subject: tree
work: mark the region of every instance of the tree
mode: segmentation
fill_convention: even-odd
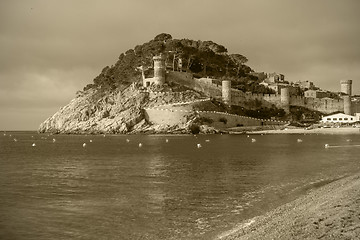
[[[231,54],[230,57],[231,59],[237,67],[237,71],[236,75],[238,78],[239,72],[240,70],[243,65],[244,64],[249,60],[244,56],[240,54]]]
[[[164,33],[162,33],[158,35],[154,38],[155,41],[159,41],[166,42],[169,40],[172,40],[172,36],[170,34]]]

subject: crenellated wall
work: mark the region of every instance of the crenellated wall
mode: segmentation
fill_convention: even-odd
[[[327,114],[339,111],[344,112],[344,102],[341,98],[340,100],[328,98],[307,98],[300,96],[287,95],[287,97],[282,98],[280,94],[262,94],[244,93],[243,91],[235,89],[231,89],[231,105],[240,106],[246,106],[250,108],[249,102],[256,101],[260,102],[262,107],[271,107],[274,105],[279,108],[285,108],[285,103],[289,103],[289,106],[299,106],[322,112]],[[197,91],[201,91],[208,96],[213,98],[222,99],[222,89],[221,85],[214,84],[212,78],[206,78],[194,79],[191,73],[175,72],[169,72],[167,76],[167,80],[181,84]]]

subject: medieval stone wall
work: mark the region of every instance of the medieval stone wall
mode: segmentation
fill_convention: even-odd
[[[219,99],[222,99],[222,89],[221,85],[214,84],[212,79],[206,78],[194,79],[190,73],[176,72],[169,72],[167,78],[170,82],[171,81],[178,83],[195,90],[200,91],[207,95],[207,96]],[[305,107],[310,109],[319,111],[327,114],[339,111],[344,111],[344,102],[341,98],[340,100],[327,98],[307,98],[300,96],[295,96],[291,95],[286,98],[286,102],[287,102],[292,106],[298,106]],[[284,108],[285,99],[284,97],[282,103],[280,94],[261,94],[245,93],[240,90],[235,89],[231,89],[231,105],[240,106],[245,106],[249,107],[249,102],[254,101],[260,102],[262,107],[271,107],[274,105],[279,108]]]

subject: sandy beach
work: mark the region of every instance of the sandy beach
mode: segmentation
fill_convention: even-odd
[[[360,134],[360,128],[355,127],[325,128],[315,128],[311,129],[301,128],[290,127],[287,127],[279,129],[259,130],[245,132],[248,134]]]
[[[249,239],[359,239],[360,235],[360,174],[346,177],[323,186],[312,190],[307,194],[291,202],[277,208],[261,216],[256,217],[243,222],[236,228],[221,235],[216,239],[228,240]]]

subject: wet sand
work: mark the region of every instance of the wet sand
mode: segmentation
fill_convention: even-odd
[[[312,190],[307,194],[291,202],[277,208],[265,214],[240,223],[238,227],[222,234],[217,239],[227,240],[248,239],[360,239],[360,174],[356,175],[344,178]]]

